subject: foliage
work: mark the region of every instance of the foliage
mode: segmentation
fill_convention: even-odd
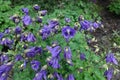
[[[111,1],[111,2],[108,7],[110,8],[108,9],[112,12],[116,13],[118,16],[120,13],[120,0],[115,0]]]

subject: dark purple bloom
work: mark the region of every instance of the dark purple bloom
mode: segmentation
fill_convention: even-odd
[[[82,54],[81,52],[80,57],[81,60],[85,60],[86,58],[85,54],[83,52]]]
[[[40,9],[40,5],[39,7],[37,4],[33,6],[34,9],[38,11]]]
[[[65,22],[69,23],[70,21],[71,23],[71,19],[69,18],[65,18]]]
[[[58,72],[54,72],[54,77],[58,80],[63,80],[63,79],[62,75],[57,73]]]
[[[9,46],[10,47],[13,43],[14,41],[7,38],[3,38],[1,42],[1,45]]]
[[[18,24],[20,21],[20,17],[19,16],[15,14],[16,15],[11,16],[10,18],[14,23]]]
[[[81,14],[78,18],[78,20],[79,22],[84,20],[83,14],[82,16]]]
[[[94,21],[93,26],[95,29],[99,27],[99,25],[96,21],[95,23]]]
[[[30,42],[35,42],[36,40],[35,36],[31,33],[30,32],[27,36],[27,41]]]
[[[20,34],[22,31],[21,27],[17,26],[15,29],[15,33],[18,34]]]
[[[47,25],[43,25],[45,26],[40,30],[40,35],[41,35],[43,40],[47,39],[50,35],[51,31],[50,33],[50,29]]]
[[[66,26],[62,28],[62,34],[67,41],[71,38],[73,38],[76,32],[74,29],[69,26]]]
[[[5,33],[1,33],[0,31],[0,40],[3,38],[4,34]]]
[[[4,31],[5,34],[9,34],[11,30],[9,29],[11,28],[6,28]]]
[[[15,57],[15,61],[19,61],[24,59],[23,58],[21,54],[17,54]]]
[[[24,26],[27,26],[31,24],[32,22],[32,20],[30,16],[29,15],[25,15],[24,17],[23,15],[22,21]]]
[[[81,25],[80,31],[83,30],[89,30],[91,27],[91,22],[86,20],[82,21],[80,21],[80,25]]]
[[[115,58],[113,53],[108,53],[106,57],[106,62],[108,63],[112,63],[118,65],[118,63],[116,59],[117,58]]]
[[[6,62],[8,62],[9,58],[8,55],[3,54],[2,56],[1,54],[0,60],[1,58],[1,63]]]
[[[72,55],[70,47],[65,47],[64,50],[64,58],[67,60],[72,58]]]
[[[48,60],[49,67],[50,66],[56,69],[59,68],[60,68],[59,59],[57,58],[51,58],[49,62]]]
[[[29,9],[27,8],[22,8],[23,13],[28,14],[29,13]]]
[[[49,28],[54,29],[56,25],[57,27],[59,24],[58,20],[56,19],[52,19],[54,20],[50,20],[48,23],[48,26]]]
[[[0,77],[0,80],[7,80],[8,76],[8,74],[4,74],[6,73],[2,74]]]
[[[47,80],[47,71],[46,70],[42,70],[36,74],[33,80]]]
[[[38,23],[42,23],[42,17],[37,17],[37,20],[36,20]]]
[[[27,35],[25,34],[21,34],[20,37],[20,41],[25,41],[23,42],[27,41]]]
[[[60,46],[56,46],[52,48],[53,47],[47,46],[47,48],[50,52],[52,55],[52,57],[59,57],[59,55],[61,51],[61,47]]]
[[[75,80],[74,75],[73,74],[69,74],[67,78],[67,80]]]
[[[32,60],[31,62],[31,66],[33,70],[37,71],[38,70],[40,66],[40,62],[36,60]]]
[[[47,10],[42,10],[39,12],[41,16],[45,16],[47,14]]]
[[[42,52],[42,48],[40,47],[31,47],[31,48],[26,50],[26,56],[29,57],[34,57],[37,53],[41,53]]]
[[[104,72],[104,74],[107,79],[107,80],[111,80],[113,75],[114,70],[111,68],[110,68]]]

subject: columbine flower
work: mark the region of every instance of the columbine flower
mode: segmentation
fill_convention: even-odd
[[[49,67],[50,66],[56,69],[59,68],[60,68],[59,60],[56,56],[56,58],[51,58],[49,62],[48,60]]]
[[[40,66],[40,62],[36,60],[32,60],[31,62],[31,66],[33,70],[37,71],[38,70]]]
[[[25,41],[23,42],[27,41],[27,35],[25,34],[21,34],[20,37],[20,41]]]
[[[95,29],[99,27],[99,25],[96,21],[95,23],[94,21],[93,26]]]
[[[111,69],[106,70],[104,74],[107,79],[107,80],[111,80],[113,75],[114,70],[110,68]]]
[[[5,33],[1,33],[0,31],[0,40],[3,38],[4,34]]]
[[[35,36],[31,33],[29,33],[27,37],[27,41],[30,42],[35,42],[36,40]]]
[[[75,80],[74,76],[72,75],[74,74],[69,74],[67,78],[67,80]]]
[[[29,9],[27,8],[22,8],[23,13],[28,14],[29,13]]]
[[[24,26],[27,26],[31,24],[32,22],[32,20],[30,16],[29,15],[25,15],[24,17],[23,15],[22,21]]]
[[[40,12],[39,10],[39,14],[42,16],[45,16],[47,14],[47,10],[42,10]]]
[[[36,20],[38,23],[42,23],[42,17],[37,17],[37,20]]]
[[[9,46],[10,47],[13,43],[14,41],[7,38],[3,38],[1,42],[1,45]]]
[[[21,27],[17,26],[15,29],[15,33],[18,34],[20,34],[22,30]]]
[[[59,24],[58,20],[57,19],[53,19],[48,22],[48,27],[52,29],[54,29],[56,25],[57,27]]]
[[[63,80],[63,79],[62,75],[57,73],[58,72],[54,72],[54,78],[56,78],[58,80]]]
[[[115,58],[113,53],[108,53],[106,57],[106,62],[108,63],[112,63],[118,65],[118,63],[116,59],[117,58]]]
[[[9,34],[11,30],[9,29],[11,28],[6,28],[4,31],[5,34]]]
[[[59,57],[59,55],[61,51],[61,47],[60,46],[56,46],[52,48],[53,47],[47,46],[47,48],[50,52],[52,55],[52,57]]]
[[[66,26],[62,28],[62,34],[67,41],[71,38],[73,38],[76,32],[74,29],[69,26]]]
[[[65,18],[65,22],[69,23],[70,21],[71,23],[71,19],[69,18]]]
[[[35,4],[33,7],[34,9],[38,11],[40,8],[41,7],[37,5],[39,4]]]
[[[23,59],[24,58],[20,55],[22,54],[17,54],[15,57],[15,61],[19,61]]]
[[[47,80],[47,71],[46,70],[42,70],[36,74],[33,80]]]
[[[82,54],[81,52],[80,57],[81,60],[85,60],[86,58],[85,54],[83,52]]]
[[[40,47],[31,47],[31,48],[26,50],[26,56],[29,57],[34,57],[37,53],[41,53],[42,52],[42,48]]]
[[[91,27],[91,22],[86,20],[82,21],[80,21],[80,25],[81,25],[80,31],[83,30],[89,30]]]
[[[64,50],[64,58],[67,60],[72,58],[72,55],[70,47],[65,47]]]
[[[20,21],[20,17],[16,14],[10,17],[10,18],[14,23],[18,24]]]
[[[9,58],[8,55],[3,54],[2,56],[1,54],[0,60],[1,58],[1,63],[8,62]]]

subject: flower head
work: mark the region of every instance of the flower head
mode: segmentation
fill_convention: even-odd
[[[30,42],[35,42],[36,40],[35,36],[31,33],[30,32],[27,36],[27,41]]]
[[[91,22],[86,20],[82,21],[80,21],[81,28],[79,29],[82,30],[89,30],[91,27]]]
[[[112,63],[118,65],[118,63],[116,59],[117,58],[115,58],[113,53],[108,53],[106,57],[106,62],[108,63]]]
[[[62,75],[56,72],[54,72],[54,78],[56,78],[58,80],[63,80],[63,79]]]
[[[74,29],[69,26],[66,26],[62,28],[62,34],[67,41],[71,38],[73,38],[76,32]]]
[[[29,12],[29,9],[27,8],[22,8],[22,12],[26,14],[30,13]]]
[[[21,54],[17,54],[15,57],[15,61],[19,61],[23,59],[22,55]]]
[[[6,62],[8,62],[9,59],[8,55],[7,55],[4,54],[0,56],[1,63]]]
[[[47,14],[47,10],[42,10],[40,12],[39,10],[39,14],[42,16],[45,16]]]
[[[71,19],[69,18],[65,18],[65,22],[69,23],[70,21],[71,23]]]
[[[0,31],[0,40],[3,38],[4,34],[5,33],[1,33]]]
[[[73,74],[69,74],[67,78],[67,80],[75,80],[74,75]]]
[[[38,11],[40,8],[41,7],[37,5],[39,4],[35,4],[33,7],[34,9]]]
[[[22,31],[21,27],[17,26],[15,29],[15,33],[18,34],[20,34]]]
[[[31,24],[32,22],[32,20],[30,16],[29,15],[25,15],[24,17],[23,15],[22,21],[24,26],[27,26]]]
[[[80,54],[80,59],[83,60],[87,59],[86,58],[86,55],[83,53]]]
[[[1,42],[1,45],[8,46],[10,47],[12,45],[14,41],[7,38],[3,38]]]
[[[107,79],[107,80],[111,80],[113,75],[114,70],[111,68],[110,68],[104,72],[104,74]]]
[[[67,60],[72,58],[72,55],[70,47],[65,47],[64,50],[64,58]]]
[[[40,62],[36,60],[32,60],[31,62],[31,66],[33,70],[37,71],[38,70],[40,66]]]

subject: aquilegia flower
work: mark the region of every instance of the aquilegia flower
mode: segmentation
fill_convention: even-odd
[[[42,17],[37,17],[36,21],[39,23],[42,23]]]
[[[23,13],[28,14],[29,13],[29,9],[27,8],[22,8]]]
[[[67,60],[72,58],[72,55],[70,47],[65,47],[64,50],[64,58]]]
[[[22,21],[24,26],[27,26],[31,24],[32,22],[32,20],[30,16],[29,15],[25,15],[24,17],[23,15]]]
[[[80,59],[83,60],[87,59],[86,58],[86,55],[83,53],[80,54]]]
[[[46,70],[42,70],[36,74],[33,80],[47,80],[47,71]]]
[[[39,10],[39,14],[42,16],[45,16],[47,14],[47,10],[42,10],[40,12]]]
[[[1,63],[8,62],[9,58],[7,54],[4,54],[0,56]]]
[[[18,24],[20,21],[20,17],[16,14],[10,17],[10,18],[14,23]]]
[[[66,26],[62,28],[62,34],[67,41],[71,38],[73,38],[76,32],[74,29],[69,26]]]
[[[65,18],[65,22],[69,23],[70,21],[71,23],[71,19],[69,18]]]
[[[35,4],[33,7],[34,9],[38,11],[40,8],[41,7],[37,5],[39,4]]]
[[[74,75],[73,74],[69,74],[67,78],[67,80],[75,80]]]
[[[14,41],[7,38],[3,38],[1,42],[1,45],[8,46],[10,47],[12,45]]]
[[[9,34],[11,30],[9,29],[11,28],[6,28],[4,31],[5,34]]]
[[[91,28],[91,24],[93,24],[89,21],[85,20],[84,21],[80,21],[80,25],[81,25],[80,31],[83,30],[89,30]]]
[[[17,26],[15,29],[15,33],[18,34],[20,34],[22,31],[21,27]]]
[[[5,33],[0,32],[0,40],[3,38],[4,34]]]
[[[116,59],[117,58],[115,58],[113,53],[108,53],[106,57],[106,62],[108,63],[112,63],[116,65],[118,65],[118,63]]]
[[[19,61],[24,59],[23,58],[21,54],[17,54],[15,57],[15,61]]]
[[[58,72],[54,72],[54,74],[53,74],[55,79],[59,80],[63,80],[63,79],[62,75],[57,73]]]
[[[107,79],[107,80],[111,80],[113,75],[114,70],[111,68],[110,68],[104,72],[104,74]]]
[[[31,33],[30,32],[27,36],[27,41],[30,42],[35,42],[36,40],[35,36]]]
[[[40,67],[40,62],[36,60],[32,60],[31,62],[31,66],[33,70],[37,71]]]
[[[53,47],[47,46],[47,48],[50,52],[51,53],[53,58],[55,57],[59,57],[61,50],[62,50],[60,46],[57,46]]]

